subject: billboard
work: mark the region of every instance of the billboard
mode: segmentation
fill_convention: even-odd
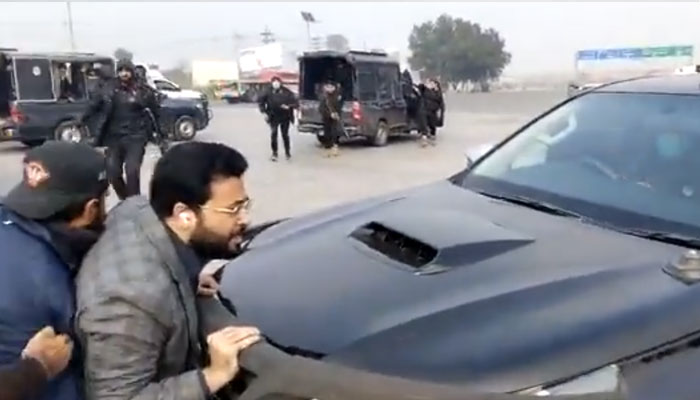
[[[620,59],[635,59],[658,58],[693,57],[694,53],[694,47],[686,44],[679,46],[644,47],[636,48],[601,49],[583,50],[576,52],[576,60],[581,61],[607,60]]]
[[[192,63],[192,83],[194,87],[199,87],[208,85],[212,81],[217,81],[222,80],[235,81],[239,80],[239,73],[237,61],[223,60],[194,60]]]
[[[244,49],[240,53],[239,64],[240,72],[244,74],[255,72],[265,69],[283,68],[283,51],[281,43],[271,43],[265,45]]]

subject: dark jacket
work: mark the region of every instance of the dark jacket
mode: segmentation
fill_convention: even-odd
[[[434,126],[443,126],[445,106],[443,96],[441,90],[433,90],[429,89],[423,85],[420,86],[421,90],[423,102],[428,119]]]
[[[13,364],[0,366],[0,400],[25,400],[38,398],[45,389],[47,381],[47,377],[42,365],[36,360],[29,358],[25,359],[20,359]]]
[[[136,138],[146,141],[151,139],[154,128],[151,117],[146,113],[149,109],[156,121],[159,117],[159,102],[153,91],[134,80],[125,84],[118,79],[110,79],[109,81],[105,81],[97,96],[93,97],[87,112],[83,117],[83,122],[92,118],[105,120],[97,124],[99,130],[95,133],[96,145],[107,145],[112,142],[124,138]]]
[[[194,292],[187,272],[164,225],[155,214],[146,198],[133,197],[124,201],[111,211],[108,217],[104,234],[85,259],[77,278],[78,311],[76,317],[79,338],[85,349],[86,394],[88,399],[117,399],[150,400],[160,399],[203,400],[209,395],[202,373],[198,368],[201,351],[198,340],[199,325]]]
[[[284,122],[293,121],[294,116],[293,109],[297,107],[297,100],[293,92],[285,87],[283,86],[276,90],[271,87],[267,89],[259,99],[259,105],[260,111],[268,116],[271,122]],[[281,108],[284,104],[290,108],[287,109]]]
[[[324,92],[321,97],[319,104],[319,111],[324,122],[330,122],[334,121],[331,114],[336,113],[340,118],[342,121],[342,112],[343,102],[342,95],[337,91],[332,93],[328,93]]]
[[[0,366],[15,363],[20,357],[24,347],[34,334],[46,326],[52,326],[59,333],[72,333],[72,322],[75,309],[73,278],[69,265],[64,262],[53,244],[49,231],[42,225],[23,218],[0,205],[0,252],[3,256],[0,262]],[[65,371],[49,382],[39,399],[52,400],[73,400],[83,398],[81,388],[82,369],[77,347],[71,364]]]

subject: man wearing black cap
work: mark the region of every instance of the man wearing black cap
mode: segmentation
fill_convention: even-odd
[[[266,115],[266,120],[271,129],[271,137],[272,161],[277,161],[278,157],[278,132],[281,130],[285,151],[286,158],[291,160],[291,147],[289,135],[289,128],[294,119],[293,111],[297,104],[295,96],[291,91],[283,85],[281,79],[277,76],[272,78],[270,88],[259,98],[259,107],[261,112]]]
[[[156,128],[153,124],[153,120],[159,121],[159,104],[154,92],[141,85],[136,78],[135,68],[132,62],[128,60],[120,60],[117,66],[118,78],[93,101],[88,111],[83,117],[84,122],[98,113],[103,113],[106,122],[96,135],[96,146],[107,146],[107,170],[109,180],[120,199],[140,194],[140,172],[146,145]],[[152,120],[147,111],[153,116]]]
[[[24,160],[24,174],[22,182],[9,192],[0,206],[0,329],[0,365],[8,365],[21,358],[24,346],[35,333],[50,325],[57,333],[73,335],[72,322],[75,311],[75,299],[73,277],[84,256],[99,236],[105,215],[104,198],[108,187],[104,157],[88,145],[63,142],[49,142],[28,152]],[[82,398],[80,358],[75,353],[69,367],[50,380],[40,399],[70,400]]]

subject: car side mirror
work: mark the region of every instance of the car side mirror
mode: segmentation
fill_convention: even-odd
[[[465,156],[466,160],[467,168],[471,168],[474,164],[495,147],[495,145],[491,143],[487,143],[476,146],[468,148],[465,152]]]

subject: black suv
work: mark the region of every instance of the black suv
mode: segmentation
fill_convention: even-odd
[[[88,108],[91,93],[95,90],[100,80],[96,71],[114,75],[114,62],[112,58],[88,53],[24,53],[13,50],[0,50],[0,141],[19,141],[28,146],[40,145],[47,140],[82,141],[88,139],[90,135],[89,129],[77,123]],[[161,103],[161,129],[175,140],[191,140],[197,130],[206,127],[211,117],[207,99],[174,99],[166,98]]]
[[[307,53],[300,57],[300,81],[299,86],[300,108],[299,131],[318,135],[322,134],[322,122],[318,107],[322,84],[329,80],[339,83],[344,101],[342,117],[346,137],[364,137],[377,146],[386,145],[390,135],[396,133],[407,133],[409,129],[406,111],[407,105],[402,92],[399,63],[391,58],[386,53],[353,51],[347,52],[320,51]]]

